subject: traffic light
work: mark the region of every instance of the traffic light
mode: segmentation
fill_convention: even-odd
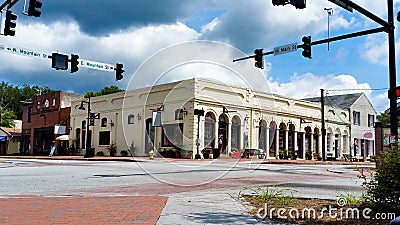
[[[312,58],[311,55],[311,36],[305,36],[302,38],[303,44],[303,49],[304,49],[302,53],[303,56],[307,58]]]
[[[272,0],[272,4],[275,6],[280,5],[285,5],[286,4],[286,0]]]
[[[116,79],[117,81],[123,79],[123,74],[125,71],[123,69],[123,64],[121,64],[117,63],[116,66]]]
[[[294,6],[295,6],[296,9],[302,9],[306,8],[306,0],[290,0],[290,4]]]
[[[263,49],[257,49],[254,51],[255,57],[255,67],[262,69],[264,69],[263,58]]]
[[[395,90],[389,90],[388,93],[388,98],[390,99],[395,96],[397,99],[400,98],[400,86],[397,86]]]
[[[67,70],[68,68],[68,55],[65,55],[57,53],[52,53],[51,60],[52,58],[52,68],[55,68],[57,70]]]
[[[40,17],[41,13],[42,1],[40,0],[29,0],[28,15],[29,16]]]
[[[397,14],[397,21],[400,22],[400,10]]]
[[[302,9],[306,8],[306,0],[272,0],[272,4],[275,6],[282,5],[290,4],[294,6],[298,9]]]
[[[400,86],[398,86],[397,88],[396,86],[395,94],[398,99],[400,96]]]
[[[69,72],[73,73],[78,71],[79,69],[78,67],[79,63],[78,61],[79,57],[78,55],[72,54],[71,55],[71,71]]]
[[[12,11],[7,11],[6,14],[5,22],[4,33],[5,36],[15,36],[15,32],[14,28],[16,27],[16,23],[17,15],[13,14]]]

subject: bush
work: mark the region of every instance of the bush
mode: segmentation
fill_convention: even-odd
[[[104,152],[102,151],[100,151],[96,153],[96,156],[104,156]]]
[[[379,159],[379,165],[378,169],[375,174],[371,174],[371,179],[367,181],[367,177],[362,173],[360,177],[364,179],[363,187],[367,190],[366,196],[366,200],[368,201],[379,209],[387,211],[390,210],[399,212],[400,210],[400,151],[391,149],[384,152]]]

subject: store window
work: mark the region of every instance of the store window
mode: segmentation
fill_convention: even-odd
[[[207,148],[212,148],[214,147],[215,131],[215,121],[210,113],[207,113],[205,119],[204,138],[204,147]]]
[[[241,128],[239,117],[235,116],[232,121],[231,136],[231,149],[234,150],[240,150],[240,146]]]
[[[183,120],[184,118],[184,114],[188,112],[187,111],[183,109],[178,109],[176,110],[175,111],[175,120]]]
[[[173,124],[163,125],[162,130],[163,130],[162,137],[162,145],[163,147],[182,146],[183,142],[183,123],[179,123],[177,124]]]
[[[110,131],[103,131],[99,132],[99,145],[109,145],[110,143]]]

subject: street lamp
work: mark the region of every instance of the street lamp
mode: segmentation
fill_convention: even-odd
[[[79,108],[77,109],[84,110],[85,110],[84,103],[85,103],[88,105],[87,110],[87,114],[86,131],[86,151],[85,158],[92,157],[94,157],[94,150],[91,149],[91,144],[89,139],[89,135],[90,119],[91,110],[90,105],[90,97],[89,95],[88,101],[81,101],[81,104]]]

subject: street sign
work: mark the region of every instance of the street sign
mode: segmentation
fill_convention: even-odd
[[[19,55],[43,59],[48,59],[48,56],[50,56],[46,53],[41,53],[36,51],[18,47],[7,46],[2,44],[0,44],[0,51],[5,51],[3,52]]]
[[[294,43],[285,45],[277,47],[274,48],[274,56],[275,56],[291,52],[297,51],[297,42]]]
[[[83,67],[91,69],[100,70],[110,72],[114,72],[115,68],[115,66],[111,64],[104,63],[87,60],[83,59],[79,59],[78,61],[79,63],[79,67]]]

